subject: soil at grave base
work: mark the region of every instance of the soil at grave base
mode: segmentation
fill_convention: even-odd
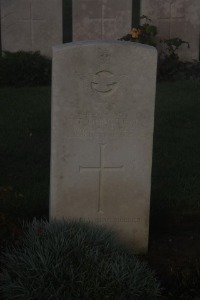
[[[163,290],[161,299],[171,299],[200,300],[200,214],[198,215],[164,216],[158,215],[160,216],[151,215],[150,228],[149,251],[147,257],[148,262],[150,266],[155,272]],[[0,239],[1,251],[6,247],[4,246],[11,244],[11,242],[18,245],[22,230],[18,221],[10,216],[6,215],[0,213],[0,224],[1,232]]]
[[[151,216],[148,260],[149,264],[155,271],[163,289],[164,299],[175,299],[200,300],[200,214],[196,215],[164,216]]]

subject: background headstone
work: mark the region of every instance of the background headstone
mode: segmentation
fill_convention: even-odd
[[[52,127],[51,166],[51,197],[50,214],[51,218],[80,218],[114,226],[125,240],[129,241],[137,252],[147,252],[148,238],[149,214],[153,131],[157,52],[154,47],[134,43],[117,41],[115,42],[83,42],[71,43],[53,48]]]
[[[90,40],[103,40],[116,39],[120,38],[130,32],[132,24],[132,0],[77,0],[73,2],[73,41]]]
[[[2,50],[5,50],[13,52],[20,50],[27,51],[38,51],[48,56],[52,56],[52,46],[62,43],[62,0],[1,0],[1,19],[2,41]]]
[[[190,43],[190,48],[188,49],[186,45],[182,45],[178,53],[181,59],[186,60],[199,59],[199,51],[200,43],[199,45],[200,33],[200,1],[198,0],[141,0],[141,15],[145,15],[152,19],[152,24],[158,26],[158,39],[162,38],[166,38],[166,39],[179,37],[179,38]]]

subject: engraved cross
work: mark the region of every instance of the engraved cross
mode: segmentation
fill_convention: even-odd
[[[34,43],[34,23],[37,22],[45,22],[45,20],[43,19],[35,19],[33,18],[32,9],[32,3],[30,3],[30,7],[29,16],[27,19],[20,19],[19,22],[27,22],[25,23],[29,24],[30,28],[31,44],[31,48],[33,49]]]
[[[90,20],[96,21],[100,21],[101,23],[101,39],[104,39],[105,37],[105,23],[109,21],[109,22],[111,21],[115,22],[116,25],[116,18],[105,18],[105,4],[103,4],[103,1],[101,5],[102,14],[101,18],[97,19],[99,18],[90,18]]]
[[[103,212],[102,205],[103,205],[102,201],[103,191],[103,175],[104,171],[117,171],[122,169],[124,167],[122,166],[115,167],[109,166],[105,166],[104,161],[104,150],[106,146],[105,144],[100,144],[100,159],[99,166],[97,167],[87,167],[79,166],[79,172],[86,171],[91,171],[89,172],[97,171],[99,174],[98,193],[98,203],[97,212],[99,213]]]
[[[179,16],[181,17],[173,16],[172,12],[172,8],[174,4],[172,1],[170,4],[170,16],[168,17],[163,18],[159,18],[159,20],[169,20],[169,36],[171,39],[172,35],[172,24],[173,20],[178,19],[183,19],[186,17],[184,16]]]

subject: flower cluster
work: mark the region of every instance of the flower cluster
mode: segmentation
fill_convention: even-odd
[[[141,29],[137,28],[132,28],[131,33],[132,38],[134,39],[138,39],[141,33]]]
[[[135,27],[132,29],[130,34],[128,34],[120,39],[121,40],[127,41],[138,42],[144,44],[153,45],[151,46],[156,46],[155,37],[157,33],[157,29],[156,26],[151,25],[147,22],[142,25],[137,27]],[[141,16],[140,20],[141,19],[145,19],[147,21],[152,22],[150,21],[152,20],[145,16]]]

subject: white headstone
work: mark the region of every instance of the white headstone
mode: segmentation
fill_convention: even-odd
[[[38,51],[48,56],[52,56],[52,46],[62,43],[62,0],[1,0],[1,19],[2,41],[2,50],[5,51],[15,52],[20,50],[27,51]]]
[[[118,39],[130,32],[132,23],[132,0],[74,0],[73,3],[73,41],[89,40],[93,40]]]
[[[147,252],[148,240],[149,213],[151,178],[152,151],[153,131],[157,52],[153,47],[127,42],[107,42],[90,42],[70,43],[63,46],[55,47],[53,53],[53,81],[52,104],[52,135],[51,158],[51,195],[50,214],[51,218],[80,218],[112,226],[118,230],[121,236],[132,245],[136,252]]]

